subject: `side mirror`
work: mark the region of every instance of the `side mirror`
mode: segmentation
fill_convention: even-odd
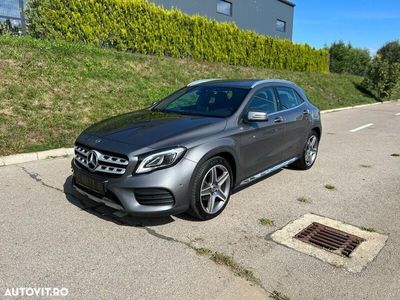
[[[250,121],[267,121],[268,119],[268,114],[265,112],[261,112],[251,111],[247,113],[247,120]]]

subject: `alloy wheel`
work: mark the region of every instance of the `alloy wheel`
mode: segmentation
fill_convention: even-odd
[[[318,140],[316,136],[314,135],[312,135],[308,140],[306,145],[305,154],[305,162],[307,166],[311,166],[314,162],[316,158],[318,149]]]
[[[219,164],[210,168],[204,177],[202,181],[200,192],[200,203],[203,210],[209,214],[215,214],[223,208],[225,203],[229,198],[231,182],[230,174],[228,170],[224,165]]]

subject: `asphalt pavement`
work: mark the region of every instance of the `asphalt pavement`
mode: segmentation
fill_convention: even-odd
[[[185,215],[154,219],[141,219],[122,215],[113,210],[84,199],[70,188],[70,157],[44,160],[16,165],[0,167],[0,299],[10,288],[29,287],[55,287],[68,289],[67,299],[266,299],[275,291],[294,299],[399,299],[400,293],[400,157],[392,154],[400,154],[400,103],[388,103],[325,114],[322,116],[323,134],[316,165],[308,172],[285,169],[234,194],[225,210],[218,218],[205,222],[198,222]],[[388,235],[387,243],[376,258],[361,273],[352,273],[274,242],[270,237],[273,232],[308,213],[312,213]],[[272,225],[260,225],[261,217],[273,221]],[[331,184],[335,189],[326,189],[325,184]]]

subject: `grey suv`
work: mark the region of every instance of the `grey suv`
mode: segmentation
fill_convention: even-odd
[[[315,163],[321,132],[320,111],[309,102],[303,90],[291,82],[278,80],[200,80],[187,85],[149,108],[108,119],[86,129],[78,138],[75,145],[75,155],[72,163],[74,188],[80,193],[96,201],[137,216],[156,216],[177,214],[185,211],[202,220],[210,219],[221,213],[226,206],[233,191],[288,165],[293,165],[300,169],[308,169]]]

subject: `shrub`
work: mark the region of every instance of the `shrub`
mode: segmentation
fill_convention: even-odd
[[[81,41],[103,47],[112,47],[121,50],[129,50],[145,54],[164,55],[183,58],[184,57],[215,62],[223,62],[235,65],[256,66],[277,69],[285,69],[294,71],[327,72],[329,65],[329,58],[326,50],[316,50],[307,45],[294,44],[290,41],[261,35],[251,31],[241,30],[233,23],[221,23],[199,16],[189,16],[176,9],[167,10],[143,0],[31,0],[28,6],[29,32],[36,37],[54,39],[64,39],[75,42]]]
[[[381,55],[377,54],[372,63],[367,70],[366,75],[362,83],[363,86],[374,94],[377,99],[382,100],[389,97],[400,80],[400,63],[391,63],[387,60],[383,60]]]
[[[0,19],[0,35],[15,35],[19,34],[20,27],[17,26],[13,26],[10,20],[11,19],[7,19],[3,22],[2,23]]]
[[[368,49],[354,48],[350,43],[346,45],[344,42],[340,41],[332,44],[329,49],[330,59],[330,71],[336,73],[344,73],[363,76],[365,73],[365,71],[371,61],[371,57]]]

